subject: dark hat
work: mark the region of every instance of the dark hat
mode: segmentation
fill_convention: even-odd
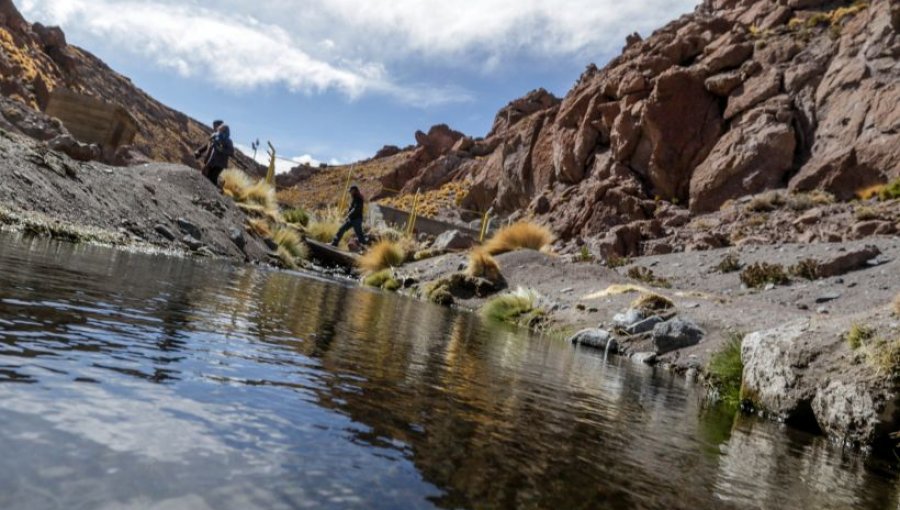
[[[224,121],[220,120],[214,120],[212,123],[213,128],[217,128],[221,125],[224,124]]]
[[[354,189],[358,191],[360,190],[359,186],[355,184],[352,184],[349,188],[349,190],[354,190]]]

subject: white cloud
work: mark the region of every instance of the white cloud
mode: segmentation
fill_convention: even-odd
[[[471,95],[454,83],[452,73],[415,73],[418,68],[437,65],[494,72],[523,55],[536,59],[572,58],[588,62],[619,51],[626,34],[636,30],[645,32],[691,9],[697,0],[455,0],[394,0],[385,3],[368,0],[268,0],[259,3],[242,0],[197,1],[173,0],[23,0],[22,9],[29,18],[62,25],[69,32],[78,32],[144,57],[184,75],[203,77],[216,85],[244,90],[279,84],[297,92],[310,93],[337,90],[353,100],[365,94],[383,94],[417,106],[469,100]],[[410,76],[412,81],[396,79],[395,74]]]
[[[288,157],[276,156],[276,174],[289,172],[293,168],[303,164],[307,164],[316,168],[323,162],[309,154],[298,156]],[[269,164],[269,156],[263,149],[257,152],[255,159],[258,163],[267,167]],[[235,148],[248,155],[253,158],[253,151],[250,147],[240,144],[235,144]],[[339,161],[333,158],[329,161],[329,165],[340,165]]]

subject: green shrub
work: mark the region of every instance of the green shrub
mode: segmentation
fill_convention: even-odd
[[[863,346],[865,343],[873,338],[875,334],[875,330],[867,326],[856,323],[855,322],[844,336],[844,338],[852,350],[856,350]]]
[[[878,195],[879,199],[884,201],[894,199],[900,198],[900,179],[896,179],[879,190]]]
[[[627,257],[620,257],[615,255],[611,255],[606,261],[609,268],[616,268],[625,266],[631,263],[631,259]]]
[[[707,368],[709,386],[717,395],[719,400],[727,406],[736,408],[740,405],[743,368],[743,363],[741,357],[741,346],[744,334],[732,333],[721,350],[712,355]]]
[[[282,216],[285,222],[292,224],[299,225],[306,227],[309,223],[309,215],[306,211],[302,209],[296,208],[284,212]]]
[[[402,285],[394,276],[392,269],[386,269],[367,275],[363,280],[363,284],[367,286],[381,289],[393,292],[399,290]]]
[[[517,291],[497,296],[489,300],[481,309],[481,315],[490,320],[532,327],[540,323],[545,316],[545,312],[539,307],[537,295],[532,291],[518,289]]]
[[[750,288],[761,288],[768,284],[782,285],[788,283],[789,279],[782,266],[777,264],[770,264],[763,262],[758,262],[743,270],[740,275],[740,279],[743,284]]]

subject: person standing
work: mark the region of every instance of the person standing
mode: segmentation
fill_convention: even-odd
[[[228,166],[229,160],[234,154],[234,148],[233,143],[230,137],[230,129],[227,125],[223,123],[218,128],[215,134],[211,137],[209,147],[208,154],[201,172],[215,185],[218,185],[218,179],[223,170]]]
[[[358,186],[353,184],[349,189],[351,197],[351,203],[347,215],[345,223],[340,228],[331,242],[332,246],[337,247],[346,232],[352,228],[353,229],[360,244],[364,246],[368,244],[368,241],[363,230],[363,220],[364,198]]]
[[[213,139],[218,133],[218,128],[225,123],[221,120],[214,120],[212,123],[212,133],[203,145],[199,146],[194,152],[194,156],[200,163],[202,168],[208,158]]]

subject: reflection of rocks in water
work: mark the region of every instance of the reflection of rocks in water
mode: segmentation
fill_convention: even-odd
[[[848,452],[828,443],[826,439],[788,430],[783,426],[750,418],[742,418],[737,421],[730,440],[722,448],[723,452],[714,490],[723,501],[743,507],[764,509],[775,508],[814,508],[818,509],[889,508],[891,504],[887,498],[894,497],[889,482],[875,477],[866,469],[864,457],[857,453]],[[794,437],[794,442],[784,440],[786,433]]]

